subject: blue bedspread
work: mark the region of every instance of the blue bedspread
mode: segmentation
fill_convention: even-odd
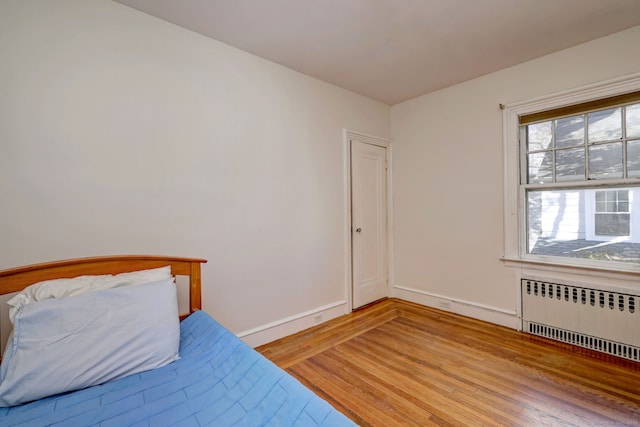
[[[180,359],[164,367],[141,373],[93,387],[9,408],[0,408],[0,426],[95,426],[280,426],[355,426],[352,422],[289,375],[247,345],[204,312],[200,311],[194,313],[181,323]]]

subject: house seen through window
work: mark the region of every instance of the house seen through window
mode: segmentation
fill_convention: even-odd
[[[599,104],[592,102],[577,106],[520,117],[520,157],[521,169],[520,185],[526,208],[526,250],[527,254],[609,261],[640,263],[640,102],[637,96],[621,100],[609,100]]]

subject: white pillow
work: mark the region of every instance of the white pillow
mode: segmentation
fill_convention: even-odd
[[[61,299],[48,299],[23,306],[16,315],[13,336],[8,343],[0,368],[0,406],[11,406],[63,392],[80,389],[162,366],[177,360],[180,335],[176,290],[173,278],[157,282],[127,286],[81,294]]]
[[[170,265],[158,268],[124,273],[116,275],[86,275],[73,278],[68,278],[49,280],[36,283],[29,286],[8,301],[9,309],[9,317],[12,323],[14,323],[15,314],[21,307],[34,302],[41,301],[52,298],[63,298],[88,292],[133,284],[139,284],[153,282],[172,278]]]

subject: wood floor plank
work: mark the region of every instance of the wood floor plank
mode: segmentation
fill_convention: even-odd
[[[258,348],[264,354],[361,426],[559,426],[640,425],[640,364],[449,313],[394,299],[389,299],[348,315]]]

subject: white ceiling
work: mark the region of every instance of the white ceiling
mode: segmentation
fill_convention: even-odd
[[[121,3],[314,77],[391,105],[433,91],[640,24],[640,0],[114,0]]]

